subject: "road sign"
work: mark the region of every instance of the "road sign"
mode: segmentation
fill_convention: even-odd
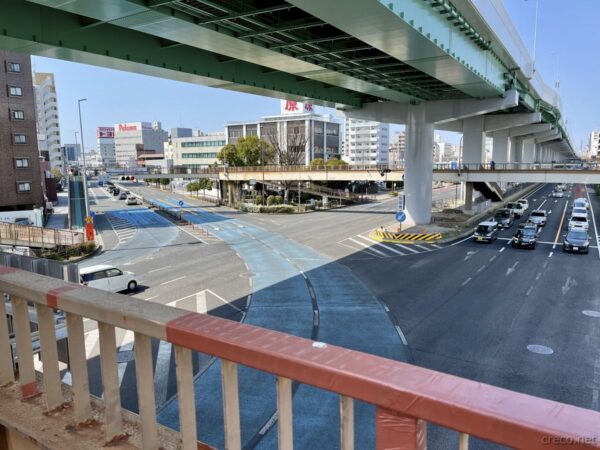
[[[183,207],[184,205],[184,203],[181,199],[178,203],[180,207]]]
[[[86,224],[92,224],[93,220],[91,216],[87,216],[86,219]]]
[[[94,211],[90,211],[90,212],[89,214],[92,219],[94,218],[95,214],[95,212]]]
[[[398,195],[398,200],[397,211],[402,211],[404,208],[404,196],[402,195]]]
[[[406,219],[406,214],[402,211],[398,211],[395,216],[397,221],[401,223],[405,221]]]

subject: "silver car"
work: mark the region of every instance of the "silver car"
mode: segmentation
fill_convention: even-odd
[[[529,217],[529,221],[539,226],[543,226],[546,225],[547,219],[547,212],[544,210],[536,210],[532,211]]]

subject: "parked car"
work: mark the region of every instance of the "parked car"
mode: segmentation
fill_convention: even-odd
[[[532,211],[529,217],[529,221],[539,226],[545,226],[547,221],[547,212],[544,210],[535,210],[533,211]]]
[[[87,286],[112,292],[118,292],[127,290],[134,291],[137,286],[134,273],[127,271],[123,271],[115,266],[107,265],[96,265],[80,269],[80,283]]]
[[[558,189],[554,189],[551,194],[551,197],[556,198],[562,198],[564,197],[564,193],[562,190]]]
[[[523,216],[524,212],[523,206],[521,203],[515,202],[511,202],[506,204],[506,208],[510,210],[513,214],[515,218],[519,218]]]
[[[127,197],[126,204],[129,205],[137,205],[138,203],[138,198],[130,195],[130,196]]]
[[[500,208],[502,209],[497,210],[494,218],[498,223],[498,227],[503,228],[509,228],[513,225],[514,221],[514,215],[510,209],[504,208]]]
[[[586,232],[588,231],[589,225],[587,215],[575,214],[576,215],[572,215],[571,219],[569,220],[568,227],[569,230],[576,228],[584,230]]]
[[[526,224],[523,228],[519,228],[513,237],[511,244],[512,244],[512,247],[522,247],[534,249],[536,248],[538,235],[537,230],[537,226],[533,224]]]
[[[522,199],[517,200],[517,203],[520,203],[523,207],[523,212],[525,212],[529,207],[529,203],[527,199],[522,198]]]
[[[589,241],[590,237],[586,231],[576,228],[572,228],[565,236],[563,242],[563,251],[585,253],[589,253]]]
[[[490,243],[496,239],[499,231],[498,228],[498,222],[485,221],[480,223],[479,223],[474,232],[474,241],[479,242],[486,242]]]

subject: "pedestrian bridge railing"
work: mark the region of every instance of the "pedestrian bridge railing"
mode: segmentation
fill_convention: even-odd
[[[85,243],[85,237],[83,233],[69,230],[63,230],[1,222],[0,223],[0,244],[45,248],[53,248],[57,246],[70,246]]]
[[[97,321],[100,341],[100,358],[103,389],[105,440],[110,441],[123,435],[123,425],[116,354],[115,327],[133,331],[140,429],[143,449],[157,449],[159,445],[153,377],[152,339],[166,341],[174,345],[181,442],[175,446],[186,449],[200,449],[197,436],[192,350],[212,355],[221,360],[221,371],[225,449],[241,449],[240,406],[238,395],[238,366],[243,365],[274,375],[277,404],[278,447],[292,450],[294,441],[292,383],[297,382],[339,394],[339,417],[330,417],[332,426],[339,426],[340,449],[354,449],[354,429],[363,425],[354,423],[354,400],[375,404],[376,449],[425,449],[428,422],[460,432],[457,448],[468,449],[469,435],[517,449],[559,449],[569,442],[579,449],[600,448],[600,413],[518,393],[403,363],[274,331],[90,288],[0,265],[0,291],[11,297],[18,360],[18,377],[15,377],[6,320],[0,321],[0,392],[14,386],[15,379],[24,400],[41,394],[50,413],[40,419],[48,421],[63,410],[64,393],[59,374],[53,311],[59,309],[66,314],[71,379],[73,420],[79,424],[90,418],[90,397],[84,339],[84,318]],[[34,369],[28,307],[33,304],[37,312],[43,369],[43,383],[37,383]],[[0,423],[5,426],[18,418],[6,412]],[[5,304],[0,303],[0,317],[6,317]],[[54,433],[66,433],[77,424],[73,424],[65,430],[55,429]],[[79,437],[82,448],[87,448],[83,432]]]

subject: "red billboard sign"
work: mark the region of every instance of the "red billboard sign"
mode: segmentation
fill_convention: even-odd
[[[114,138],[114,127],[97,127],[97,138]]]

